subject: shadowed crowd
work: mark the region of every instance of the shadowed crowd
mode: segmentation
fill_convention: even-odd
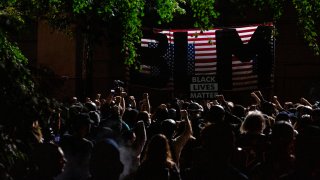
[[[298,179],[320,179],[320,107],[318,102],[311,103],[303,97],[299,102],[287,102],[281,103],[275,95],[268,101],[259,90],[251,93],[250,105],[246,106],[229,101],[222,95],[217,95],[214,100],[202,100],[198,102],[176,98],[152,108],[148,92],[144,93],[139,100],[120,89],[118,92],[113,92],[104,97],[99,94],[94,98],[86,98],[85,102],[80,102],[75,96],[59,109],[53,110],[49,113],[47,124],[35,120],[23,137],[24,141],[28,141],[28,145],[17,145],[28,154],[28,163],[17,165],[17,174],[13,179],[42,180],[173,180],[186,180],[233,179],[240,180],[251,179],[255,180]],[[6,167],[0,163],[0,179],[9,179]]]

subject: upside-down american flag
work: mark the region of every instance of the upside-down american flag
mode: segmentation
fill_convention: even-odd
[[[174,38],[173,34],[176,32],[187,32],[188,36],[188,53],[186,61],[187,61],[187,71],[189,75],[210,75],[215,76],[217,71],[217,60],[216,35],[216,31],[221,29],[219,28],[204,31],[198,30],[167,30],[159,31],[167,36],[169,47],[165,56],[168,66],[172,73],[174,62]],[[237,57],[233,55],[232,60],[232,79],[233,91],[250,90],[254,90],[258,88],[258,77],[256,72],[256,63],[254,58],[248,62],[241,62]],[[234,27],[238,33],[243,43],[243,44],[247,44],[250,40],[255,31],[259,25],[250,25],[252,26],[238,27]],[[157,42],[156,40],[141,38],[141,47],[147,47],[152,48],[157,47]],[[159,73],[156,67],[148,66],[141,65],[141,72],[156,75]],[[173,78],[171,77],[166,88],[165,89],[169,90],[173,89]],[[272,46],[271,50],[273,50],[273,39],[269,39]]]

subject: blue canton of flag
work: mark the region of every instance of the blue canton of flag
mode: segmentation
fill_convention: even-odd
[[[158,76],[160,75],[160,71],[159,67],[155,66],[150,66],[150,75],[153,76]],[[153,42],[149,42],[148,45],[149,48],[157,48],[158,44],[159,43]]]
[[[252,70],[254,74],[257,74],[258,72],[258,62],[257,58],[258,60],[258,55],[257,54],[255,55],[254,56],[252,60]]]
[[[149,42],[148,45],[149,48],[157,48],[158,44],[158,43],[153,42]]]
[[[168,47],[166,52],[164,56],[164,58],[166,61],[169,68],[169,71],[172,72],[173,72],[174,66],[174,46],[173,44],[169,44],[169,47]]]
[[[188,75],[192,75],[194,74],[195,64],[195,48],[194,44],[188,44],[188,48],[187,61],[187,71]]]
[[[151,76],[155,76],[155,77],[160,75],[160,71],[159,67],[155,66],[151,66],[151,71],[150,69],[151,73]]]

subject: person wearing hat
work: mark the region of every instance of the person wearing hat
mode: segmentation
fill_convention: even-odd
[[[66,165],[65,170],[61,175],[57,177],[57,180],[69,179],[73,179],[84,180],[90,178],[89,167],[89,162],[91,154],[93,147],[93,143],[86,138],[90,131],[91,126],[94,122],[90,117],[88,113],[80,113],[75,116],[72,126],[73,130],[73,135],[64,135],[61,139],[60,145],[63,151],[65,152],[65,156],[67,160],[67,164]]]

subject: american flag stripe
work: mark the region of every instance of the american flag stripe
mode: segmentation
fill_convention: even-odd
[[[199,46],[195,46],[195,49],[198,51],[207,51],[211,50],[216,52],[216,50],[214,49],[212,49],[212,45],[197,45]]]
[[[151,67],[146,65],[141,65],[140,68],[140,73],[147,74],[151,74]]]
[[[198,60],[205,59],[211,59],[215,58],[216,60],[217,56],[215,55],[205,55],[199,54],[201,55],[197,55],[195,58],[196,60],[200,59]]]
[[[188,42],[195,44],[195,74],[200,75],[216,75],[216,69],[217,61],[215,39],[215,29],[210,31],[203,31],[202,33],[198,31],[189,31],[189,38]],[[232,77],[233,82],[234,90],[244,90],[246,86],[250,89],[257,87],[257,76],[253,72],[253,68],[252,61],[248,62],[243,62],[239,61],[236,57],[233,57],[232,65],[233,79]],[[258,26],[252,26],[254,27],[236,28],[236,29],[240,37],[244,44],[248,43],[257,27]],[[206,62],[200,61],[206,59]],[[210,66],[210,68],[207,67]]]
[[[150,43],[158,43],[158,41],[151,39],[143,39],[145,38],[141,39],[141,41],[142,45]]]
[[[194,31],[192,30],[188,31],[188,44],[192,44],[194,47],[194,57],[195,65],[194,74],[197,75],[216,75],[217,65],[217,55],[216,48],[215,31],[218,29],[213,29],[215,30],[201,31],[198,30]]]
[[[205,31],[197,30],[190,30],[186,29],[176,30],[157,30],[158,34],[159,33],[165,34],[167,36],[169,45],[172,47],[174,46],[174,32],[187,32],[188,40],[188,49],[190,48],[194,51],[193,58],[194,63],[193,70],[193,75],[211,75],[215,76],[217,69],[217,62],[216,37],[216,31],[221,29],[219,28]],[[254,71],[254,64],[253,60],[246,62],[241,62],[237,57],[233,56],[232,59],[232,74],[233,90],[248,90],[257,89],[258,81],[258,77]],[[252,25],[250,26],[242,27],[238,27],[230,28],[236,30],[241,39],[244,44],[247,44],[250,40],[255,31],[259,25]],[[141,47],[148,47],[151,42],[155,44],[159,43],[155,40],[142,38],[141,41]],[[171,77],[168,83],[167,89],[173,89],[173,78]],[[171,50],[172,55],[171,58],[174,58],[174,54]],[[273,41],[269,42],[273,45]]]
[[[195,65],[196,67],[209,66],[214,66],[215,67],[216,66],[216,62],[211,62],[213,63],[209,62],[211,63],[197,63],[197,65]]]
[[[257,89],[258,87],[258,76],[254,73],[253,66],[253,59],[248,62],[241,62],[237,57],[233,56],[232,61],[232,74],[233,90],[244,90]],[[254,27],[242,28],[236,28],[237,31],[243,43],[246,44],[249,42],[256,29],[259,26],[252,26]]]
[[[244,77],[240,75],[236,77],[233,77],[233,80],[236,81],[241,81],[254,80],[258,78],[257,75],[248,76],[244,76]]]
[[[206,54],[216,54],[216,50],[211,50],[205,51],[202,49],[203,50],[199,49],[199,51],[196,51],[195,54],[203,54],[201,55]]]

